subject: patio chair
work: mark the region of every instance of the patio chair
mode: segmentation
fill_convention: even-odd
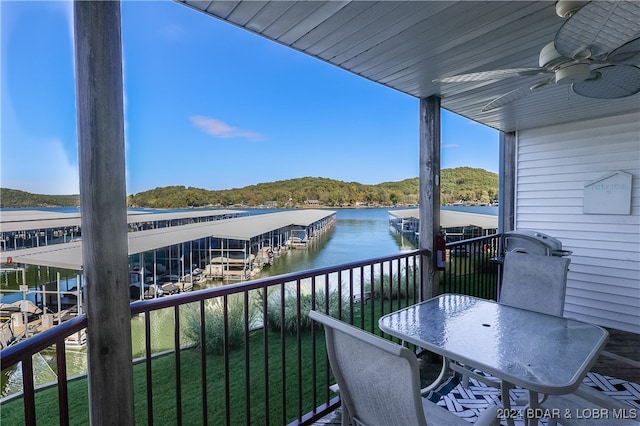
[[[430,423],[436,425],[452,425],[469,426],[468,422],[443,408],[421,397],[418,363],[415,354],[407,348],[318,312],[310,311],[310,318],[324,325],[328,357],[331,369],[338,385],[343,409],[343,425],[348,420],[357,425],[373,426],[378,425],[427,425],[427,418]],[[498,425],[497,407],[493,406],[483,412],[475,425]]]
[[[570,259],[565,257],[539,255],[512,251],[507,253],[504,258],[502,283],[498,302],[501,304],[534,311],[551,315],[562,316],[564,312],[567,276]],[[509,391],[513,388],[512,384],[479,374],[458,363],[449,362],[449,368],[462,374],[461,380],[463,387],[468,387],[468,381],[470,376],[490,386],[501,388],[504,408],[510,408]]]
[[[508,252],[504,258],[502,283],[498,302],[501,304],[534,311],[551,315],[562,316],[564,312],[567,276],[570,259],[565,257],[551,256],[546,256],[517,252]],[[499,383],[480,375],[473,374],[467,370],[461,370],[454,365],[452,369],[463,374],[463,385],[467,385],[469,375],[473,375],[476,379],[493,386],[499,386]]]
[[[499,303],[507,305],[562,317],[564,310],[567,276],[570,259],[566,257],[550,256],[545,256],[516,252],[507,252],[504,260],[502,286],[499,297]]]
[[[567,275],[570,258],[542,256],[515,252],[509,252],[505,258],[503,281],[499,303],[562,317],[564,311]],[[566,426],[573,425],[585,426],[590,425],[640,425],[637,420],[617,418],[622,414],[635,412],[631,406],[621,403],[586,385],[581,385],[573,394],[545,396],[540,406],[544,412],[559,414],[562,418],[549,418],[549,425],[554,426],[558,423]],[[508,390],[513,386],[507,383],[502,383],[503,399],[508,399]],[[579,413],[583,414],[577,419]]]

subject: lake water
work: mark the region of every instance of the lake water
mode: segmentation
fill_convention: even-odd
[[[286,252],[279,258],[275,259],[274,265],[264,270],[270,275],[274,275],[296,271],[312,269],[357,261],[396,253],[401,250],[414,249],[411,245],[403,245],[389,229],[389,209],[337,209],[335,227],[325,234],[307,250],[293,250]]]
[[[291,250],[275,260],[274,265],[264,270],[267,275],[274,275],[329,266],[374,258],[394,254],[401,251],[412,250],[416,248],[411,241],[392,231],[389,226],[389,211],[394,209],[382,208],[372,208],[370,209],[337,209],[335,227],[315,244],[307,250]],[[463,211],[472,213],[498,215],[498,207],[480,206],[465,206],[455,207],[443,206],[444,209]]]

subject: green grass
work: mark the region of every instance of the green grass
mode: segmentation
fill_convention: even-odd
[[[245,350],[236,350],[230,354],[229,398],[231,406],[231,424],[266,424],[268,416],[270,423],[277,424],[287,423],[282,413],[282,377],[281,338],[279,333],[267,332],[269,356],[269,381],[270,391],[267,399],[265,391],[264,358],[264,340],[263,331],[253,332],[249,342],[250,360],[249,368],[250,382],[251,420],[247,421],[245,413]],[[175,385],[176,369],[174,353],[155,358],[152,362],[153,392],[153,415],[155,424],[176,424],[176,389]],[[202,402],[201,357],[199,349],[181,350],[181,375],[183,424],[202,424]],[[223,356],[209,354],[206,358],[208,401],[208,424],[225,424],[225,381]],[[286,347],[285,368],[288,393],[286,420],[297,417],[297,352],[295,336],[286,335],[285,340]],[[72,425],[89,425],[87,387],[86,377],[69,383],[70,417]],[[36,418],[39,425],[58,425],[57,387],[36,392]],[[134,396],[136,424],[147,424],[146,377],[146,364],[134,365]],[[301,335],[302,347],[302,376],[304,413],[311,410],[312,383],[311,376],[311,363],[312,337],[310,332]],[[23,402],[20,398],[2,405],[0,423],[10,425],[24,424]],[[319,330],[316,334],[317,375],[321,378],[326,376],[327,367],[323,333]],[[327,392],[326,383],[318,380],[317,393],[324,396]],[[267,400],[269,404],[269,412],[265,413]]]
[[[315,337],[309,330],[300,334],[300,351],[298,351],[298,334],[267,331],[265,344],[265,330],[252,331],[248,344],[229,353],[229,393],[225,391],[224,355],[210,354],[206,356],[207,411],[208,424],[225,424],[225,398],[230,402],[230,424],[285,424],[323,403],[330,394],[327,385],[333,383],[330,379],[323,331],[315,330]],[[175,354],[169,354],[152,359],[153,419],[155,424],[177,424]],[[182,423],[187,425],[202,424],[202,396],[201,354],[198,348],[181,351]],[[377,329],[377,321],[380,315],[407,305],[406,298],[354,304],[353,323],[359,326],[363,323],[366,330]],[[89,425],[87,386],[87,378],[82,378],[68,383],[70,419],[72,425]],[[39,425],[58,425],[57,388],[53,387],[36,392],[36,418]],[[136,424],[147,424],[146,377],[146,363],[134,364],[134,399]],[[0,406],[0,424],[15,425],[24,424],[23,400],[19,398]],[[247,398],[245,358],[246,350],[249,355],[249,397]],[[265,386],[265,346],[268,352],[268,394]],[[316,385],[313,389],[313,356],[314,346],[316,361]],[[250,401],[250,418],[246,416],[246,401]],[[298,383],[302,383],[301,401],[298,400]],[[298,377],[298,357],[301,361],[301,378]],[[283,344],[286,349],[284,360],[281,355]],[[286,381],[284,394],[281,371]],[[315,403],[313,399],[314,392],[317,397]],[[349,321],[350,315],[343,318]]]
[[[227,399],[230,407],[229,419],[231,424],[285,424],[325,402],[332,396],[326,384],[333,383],[326,359],[324,335],[321,329],[316,329],[313,335],[303,318],[299,338],[297,332],[295,297],[287,296],[285,302],[285,318],[280,318],[280,304],[269,305],[269,331],[257,330],[252,332],[248,342],[244,342],[244,331],[238,344],[236,340],[229,355],[229,377],[225,378],[223,353],[210,347],[206,355],[207,415],[208,424],[224,424],[226,420],[225,403]],[[378,318],[382,315],[402,308],[413,302],[413,273],[409,273],[408,292],[405,279],[399,287],[396,271],[393,277],[386,275],[365,284],[365,291],[372,293],[373,300],[353,305],[353,312],[343,309],[341,314],[343,319],[367,330],[377,330]],[[154,424],[177,424],[175,354],[171,353],[152,359],[153,418]],[[202,371],[200,350],[196,348],[181,351],[182,424],[202,424]],[[453,281],[443,285],[441,291],[464,293],[484,297],[480,290],[495,279],[494,271],[474,267],[468,259],[456,260],[465,263]],[[81,378],[68,383],[70,421],[72,425],[89,425],[87,378]],[[53,387],[36,392],[36,417],[38,425],[58,425],[57,387]],[[147,424],[147,402],[146,363],[134,364],[134,400],[136,424]],[[0,425],[24,425],[23,399],[19,398],[0,405]],[[199,337],[199,315],[190,319],[186,309],[182,323],[184,327],[191,320],[192,336],[185,328],[183,337],[196,342]],[[208,314],[206,324],[215,330],[207,333],[207,342],[215,340],[215,334],[220,335],[221,323]],[[230,328],[242,330],[243,309],[230,311]],[[305,316],[310,307],[311,295],[302,293],[301,309]],[[334,295],[329,295],[332,314],[337,316]],[[218,314],[215,302],[208,302],[208,310]],[[315,390],[313,374],[314,349],[316,364]],[[301,387],[301,401],[298,400],[298,382]],[[245,368],[245,358],[248,353],[249,368]],[[249,375],[249,388],[245,385],[247,371]],[[248,418],[246,412],[247,402],[251,410]],[[265,368],[269,388],[265,388]],[[264,364],[266,347],[268,366]],[[320,302],[316,299],[319,306],[324,306],[324,299]],[[283,389],[282,370],[286,381]],[[195,305],[192,313],[200,312]],[[342,301],[343,307],[348,307],[348,302]],[[230,308],[237,305],[230,300]],[[153,339],[164,337],[153,334]],[[284,360],[281,354],[286,347]],[[158,317],[151,323],[157,325]]]

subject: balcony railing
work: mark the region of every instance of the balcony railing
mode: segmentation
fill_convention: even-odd
[[[465,294],[490,299],[497,300],[499,285],[499,265],[495,260],[500,252],[500,234],[495,234],[488,236],[480,237],[447,244],[447,264],[441,282],[440,293],[452,293]]]
[[[131,304],[132,322],[142,323],[143,333],[142,357],[134,363],[134,396],[136,424],[310,424],[339,407],[339,397],[329,389],[333,382],[327,360],[322,329],[312,327],[307,315],[310,309],[321,310],[366,330],[381,335],[376,322],[380,316],[418,302],[421,284],[421,259],[430,259],[423,251],[413,251],[393,256],[228,285]],[[80,316],[1,352],[2,369],[21,369],[23,391],[15,398],[2,404],[1,423],[34,425],[49,423],[57,415],[59,424],[88,423],[87,378],[68,381],[65,338],[87,327],[86,316]],[[480,296],[495,294],[496,279],[486,275],[495,269],[489,265],[490,248],[498,241],[492,236],[448,245],[449,250],[459,250],[450,255],[441,290],[467,293],[480,292]],[[57,375],[57,382],[42,389],[36,388],[32,361],[44,349],[55,352],[55,363],[51,367]],[[156,336],[170,339],[169,347],[158,348]]]

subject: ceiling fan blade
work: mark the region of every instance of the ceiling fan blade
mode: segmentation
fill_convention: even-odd
[[[503,106],[525,97],[529,95],[534,91],[539,89],[553,82],[554,78],[553,77],[538,82],[529,87],[523,86],[506,93],[495,99],[490,102],[482,108],[481,112],[487,112],[492,110]]]
[[[633,95],[640,92],[640,68],[630,65],[610,65],[596,69],[592,72],[593,76],[587,80],[577,83],[571,85],[573,91],[579,95],[590,98],[605,99],[612,99],[621,98]]]
[[[554,42],[557,51],[563,56],[578,59],[592,59],[599,60],[605,58],[608,54],[626,43],[637,38],[640,34],[640,2],[634,1],[591,1],[574,13],[562,26],[556,34]]]
[[[609,54],[606,59],[606,62],[610,63],[617,64],[640,65],[640,37],[635,39],[616,49]]]
[[[548,72],[545,68],[515,68],[511,69],[506,69],[485,71],[473,73],[455,75],[453,76],[434,79],[433,82],[449,83],[454,82],[488,81],[520,76],[529,76],[536,75]]]

